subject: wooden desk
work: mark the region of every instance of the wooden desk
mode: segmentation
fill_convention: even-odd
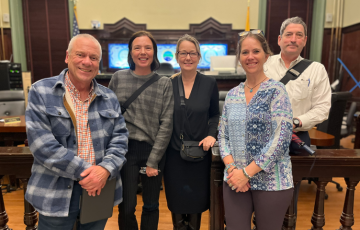
[[[0,179],[5,175],[14,175],[18,178],[23,182],[24,190],[24,195],[27,188],[27,182],[31,175],[31,169],[33,162],[33,157],[28,147],[0,147]],[[24,218],[24,223],[26,226],[26,230],[33,230],[37,229],[36,223],[38,219],[36,210],[24,198],[24,205],[25,209]],[[0,230],[10,230],[10,228],[6,225],[8,221],[8,217],[6,212],[3,198],[0,192]]]
[[[316,151],[316,162],[310,173],[311,166],[314,161],[314,157],[304,153],[291,157],[293,173],[294,184],[298,183],[304,177],[316,177],[319,179],[315,182],[317,186],[316,200],[314,206],[314,211],[311,219],[312,229],[319,230],[325,225],[324,205],[325,191],[325,187],[332,179],[332,177],[344,177],[347,185],[346,195],[342,214],[340,218],[341,229],[350,229],[354,224],[353,210],[354,206],[354,194],[355,188],[360,180],[360,149],[320,149]],[[213,147],[212,152],[211,179],[210,230],[224,230],[224,218],[223,195],[222,189],[223,183],[223,177],[224,165],[219,155],[218,147]],[[294,213],[294,202],[293,200],[285,216],[282,230],[292,230],[294,226],[296,217]],[[354,229],[358,229],[359,224]]]
[[[220,90],[229,90],[239,85],[241,81],[243,83],[246,79],[246,75],[232,74],[228,74],[210,75],[206,75],[215,78],[218,86],[219,91]],[[103,74],[100,74],[95,77],[96,81],[100,84],[105,86],[108,87],[110,80],[112,76],[112,73],[107,73]],[[173,74],[169,75],[160,75],[169,77]]]
[[[5,146],[13,146],[14,141],[19,141],[23,142],[27,139],[26,132],[26,126],[25,117],[26,116],[23,115],[19,116],[15,116],[5,117],[7,116],[1,117],[1,119],[5,118],[16,117],[20,117],[21,121],[20,123],[6,124],[2,122],[0,122],[0,141],[4,141],[5,142]]]
[[[335,138],[334,136],[323,132],[316,129],[312,129],[308,131],[310,136],[311,142],[312,145],[321,146],[331,146],[335,144]]]

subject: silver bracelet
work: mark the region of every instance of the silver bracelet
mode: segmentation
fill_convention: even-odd
[[[242,169],[243,173],[248,180],[252,179],[251,178],[248,174],[245,169],[245,167]]]

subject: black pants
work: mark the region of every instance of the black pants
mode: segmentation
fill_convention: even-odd
[[[265,191],[249,190],[246,192],[240,192],[236,193],[236,191],[232,190],[225,181],[223,184],[223,195],[225,211],[226,224],[227,230],[247,230],[251,229],[251,216],[254,211],[256,214],[256,230],[279,230],[281,228],[286,211],[290,204],[293,194],[293,188],[280,191]]]
[[[141,230],[155,230],[158,228],[159,214],[159,202],[160,188],[165,160],[165,154],[158,166],[161,171],[158,176],[153,177],[149,177],[145,174],[141,174],[139,173],[140,167],[145,167],[152,148],[150,144],[129,139],[128,152],[126,156],[127,161],[121,171],[121,175],[123,186],[123,201],[119,206],[119,214],[118,221],[120,230],[138,230],[138,225],[135,214],[135,211],[137,203],[137,196],[138,176],[141,175],[141,179],[143,187],[143,191],[142,194],[144,203],[141,218]]]

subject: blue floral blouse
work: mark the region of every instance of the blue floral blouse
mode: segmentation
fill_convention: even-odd
[[[244,90],[245,85],[242,83],[228,92],[225,102],[219,126],[219,134],[218,136],[221,158],[232,155],[237,168],[241,169],[247,166],[253,161],[263,170],[250,179],[251,190],[257,190],[272,191],[285,190],[293,187],[292,168],[289,153],[289,149],[292,133],[292,110],[288,95],[283,84],[271,79],[262,83],[256,93],[247,106]],[[228,175],[225,170],[224,175],[225,182]]]

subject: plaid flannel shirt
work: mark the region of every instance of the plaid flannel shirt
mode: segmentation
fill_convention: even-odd
[[[57,76],[40,80],[32,85],[29,93],[26,117],[27,135],[30,149],[34,157],[31,177],[28,183],[25,199],[34,206],[36,210],[43,215],[61,217],[68,216],[70,201],[74,182],[82,179],[80,174],[92,165],[77,156],[76,119],[65,98],[65,89],[64,78],[67,68]],[[95,94],[89,107],[88,116],[95,155],[96,165],[102,166],[110,172],[110,179],[117,177],[114,206],[122,202],[122,184],[120,176],[120,170],[126,161],[125,156],[127,149],[128,134],[123,116],[121,114],[120,106],[114,93],[106,87],[99,85],[93,80]]]

